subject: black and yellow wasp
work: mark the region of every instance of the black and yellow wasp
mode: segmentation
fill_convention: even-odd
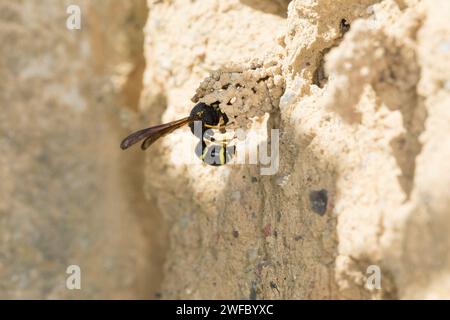
[[[210,165],[217,166],[223,165],[230,161],[235,152],[235,146],[229,146],[226,140],[216,140],[213,133],[210,129],[218,129],[224,132],[225,128],[229,121],[227,116],[218,107],[218,105],[208,105],[204,103],[197,103],[191,111],[189,116],[175,121],[143,129],[133,133],[123,140],[120,147],[124,150],[137,143],[142,140],[141,149],[145,150],[160,138],[188,124],[192,132],[200,140],[195,149],[196,155],[204,162]],[[200,120],[202,128],[201,133],[196,133],[194,129],[194,123]]]

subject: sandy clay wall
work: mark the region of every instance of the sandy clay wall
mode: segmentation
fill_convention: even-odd
[[[450,83],[450,2],[443,0],[256,0],[78,1],[83,13],[83,29],[69,32],[65,27],[67,1],[2,1],[0,13],[0,57],[0,296],[42,298],[122,298],[363,299],[450,298]],[[125,153],[118,148],[121,138],[133,130],[186,116],[196,102],[217,103],[237,126],[279,130],[278,169],[268,175],[261,175],[262,164],[228,165],[217,167],[187,163],[195,139],[186,128],[161,140],[144,153],[134,147]],[[83,271],[83,289],[75,292],[65,289],[66,266],[78,263]],[[369,285],[378,271],[382,281],[380,289]]]

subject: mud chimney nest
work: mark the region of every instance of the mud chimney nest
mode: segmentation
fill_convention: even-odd
[[[271,112],[278,108],[280,99],[284,91],[285,86],[281,68],[275,59],[267,59],[266,61],[258,60],[254,60],[241,64],[229,64],[218,70],[213,72],[201,83],[192,99],[194,103],[202,102],[209,105],[218,104],[222,112],[226,113],[234,127],[238,128],[249,128],[251,125],[251,119],[255,117],[259,117]]]

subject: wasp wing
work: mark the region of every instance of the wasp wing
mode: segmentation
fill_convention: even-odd
[[[131,134],[123,140],[120,146],[124,150],[144,139],[145,139],[141,147],[144,151],[146,149],[157,140],[162,137],[187,124],[193,121],[191,117],[187,117],[182,119],[165,124],[163,124],[140,130]]]
[[[194,120],[190,117],[189,117],[163,125],[146,138],[143,142],[141,146],[141,150],[145,150],[149,147],[156,141],[160,138],[166,135],[171,133],[177,129],[182,127],[188,124]]]

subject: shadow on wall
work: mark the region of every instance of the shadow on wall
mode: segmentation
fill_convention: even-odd
[[[163,277],[162,271],[167,247],[167,236],[164,221],[156,205],[155,194],[144,195],[145,171],[145,158],[140,150],[134,149],[124,153],[119,147],[120,140],[128,134],[128,129],[118,130],[122,125],[118,116],[119,112],[110,117],[111,129],[117,133],[114,146],[120,154],[117,159],[119,176],[117,184],[119,188],[118,192],[124,200],[125,206],[123,219],[132,221],[131,225],[124,222],[123,229],[130,239],[137,238],[136,247],[123,247],[117,249],[134,253],[136,278],[135,285],[131,289],[135,298],[150,299],[160,298],[160,288]],[[117,43],[112,39],[113,43],[104,43],[105,47],[123,46],[127,61],[132,67],[127,73],[125,82],[120,86],[117,98],[119,103],[131,112],[138,112],[140,103],[143,84],[143,76],[146,66],[143,52],[144,44],[144,36],[143,29],[147,20],[148,10],[145,0],[136,0],[125,10],[120,10],[118,3],[111,2],[110,9],[114,11],[123,11],[119,19],[122,23],[121,30],[124,34]],[[165,108],[166,104],[165,97],[155,100],[156,108]],[[147,126],[147,117],[137,113],[143,126]],[[95,13],[105,19],[109,19],[110,13],[100,13],[96,9]],[[123,244],[133,246],[132,241],[126,240]],[[103,36],[109,29],[102,30]],[[152,112],[152,118],[156,114]],[[102,64],[105,59],[101,58]],[[104,52],[109,51],[104,48]]]

